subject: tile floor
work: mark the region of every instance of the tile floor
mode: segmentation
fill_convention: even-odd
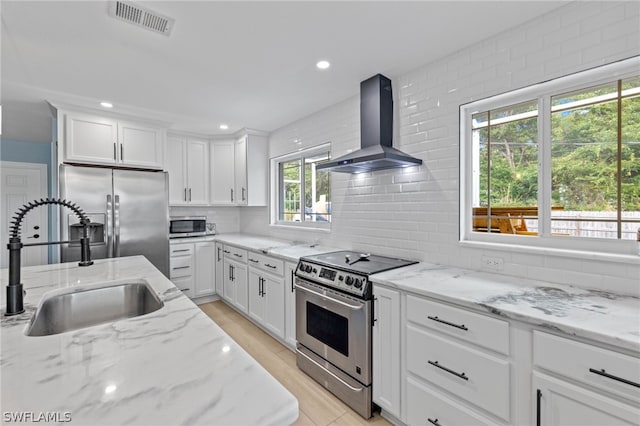
[[[304,426],[326,426],[369,425],[382,426],[391,424],[377,413],[369,421],[365,420],[308,376],[297,368],[294,353],[221,301],[217,301],[200,305],[201,309],[268,371],[298,399],[300,412],[299,417],[295,425]]]

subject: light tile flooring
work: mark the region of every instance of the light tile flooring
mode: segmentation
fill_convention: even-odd
[[[198,306],[268,371],[299,400],[299,417],[295,425],[338,426],[371,424],[378,426],[391,425],[378,414],[366,421],[308,376],[297,368],[294,353],[221,301],[216,301]]]

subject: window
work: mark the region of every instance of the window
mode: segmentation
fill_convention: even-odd
[[[640,78],[638,57],[540,84],[461,106],[461,240],[637,254],[640,237]]]
[[[316,164],[329,159],[329,145],[322,146],[288,155],[272,160],[272,166],[277,175],[275,185],[277,189],[275,199],[273,204],[277,206],[272,223],[316,227],[327,227],[331,221],[330,175],[328,171],[316,171]]]

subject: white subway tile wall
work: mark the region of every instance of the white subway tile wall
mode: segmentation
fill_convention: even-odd
[[[241,209],[237,207],[170,207],[170,216],[207,216],[207,222],[212,222],[216,224],[216,233],[227,233],[240,232],[240,225],[239,212]]]
[[[336,246],[475,269],[485,269],[481,255],[501,257],[504,262],[501,273],[517,277],[526,277],[554,282],[640,295],[640,263],[624,263],[465,247],[458,244],[459,156],[459,106],[468,102],[640,54],[640,2],[572,2],[548,14],[402,76],[392,76],[395,102],[394,146],[424,160],[422,167],[354,175],[332,173],[332,226],[330,232],[285,229],[269,226],[269,208],[241,208],[240,228],[244,231]],[[359,147],[359,98],[354,97],[273,132],[270,137],[270,158],[330,141],[332,145],[332,156],[337,157]],[[371,74],[385,71],[376,69]]]

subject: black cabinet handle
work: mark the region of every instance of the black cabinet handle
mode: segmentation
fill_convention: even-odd
[[[189,266],[183,266],[179,267],[175,267],[171,268],[174,270],[183,269],[187,269],[191,267]]]
[[[540,426],[541,424],[541,404],[542,392],[538,389],[537,388],[536,395],[536,426]]]
[[[630,385],[636,387],[640,387],[640,383],[638,383],[622,378],[606,373],[605,369],[598,370],[591,368],[589,368],[589,372],[608,378],[614,380]]]
[[[242,256],[242,255],[237,253],[233,253],[234,256],[241,258]]]
[[[469,378],[465,375],[464,371],[463,373],[459,373],[452,370],[439,364],[438,361],[434,361],[428,360],[428,363],[447,372],[456,376],[464,380],[469,380]]]
[[[251,258],[248,259],[250,262],[257,263],[260,261]]]
[[[441,426],[440,422],[439,424],[437,417],[436,419],[427,418],[428,422],[436,426]]]
[[[428,319],[447,325],[460,329],[467,331],[468,331],[468,329],[464,324],[460,325],[456,324],[440,319],[436,316],[427,316]]]
[[[291,291],[293,294],[294,290],[294,271],[292,268],[291,273]]]
[[[173,250],[173,253],[183,252],[187,252],[190,250],[188,249],[180,249],[178,250]]]
[[[277,267],[273,265],[267,263],[266,265],[265,263],[265,266],[270,268],[272,269],[276,269]]]
[[[221,261],[221,249],[219,246],[217,249],[217,261]]]
[[[230,253],[230,251],[226,250],[224,250],[225,255],[226,254]]]

